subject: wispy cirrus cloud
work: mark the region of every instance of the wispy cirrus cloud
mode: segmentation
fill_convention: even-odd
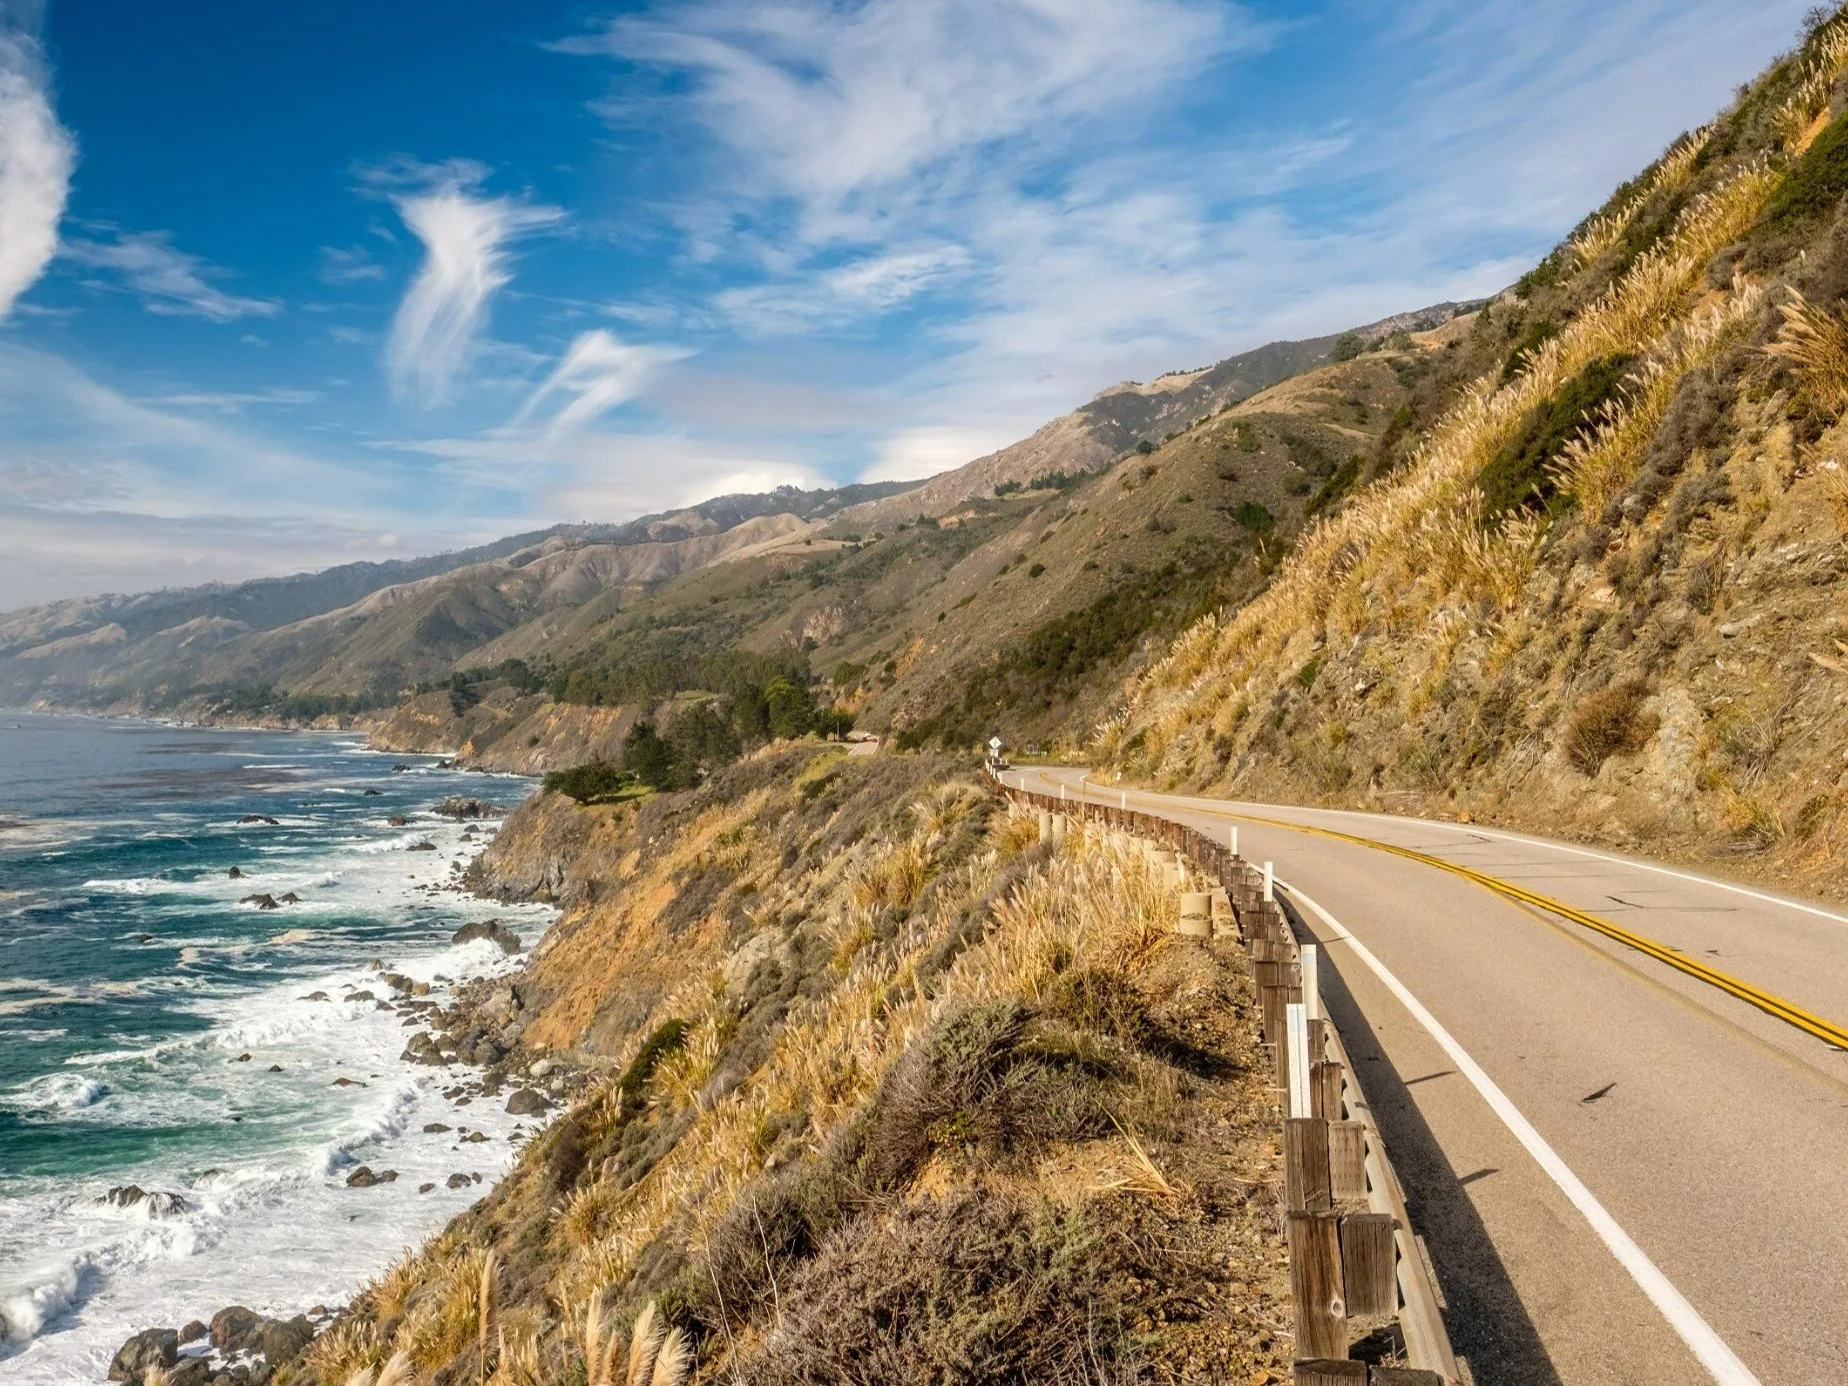
[[[608,331],[597,329],[579,335],[547,378],[525,402],[515,420],[516,426],[546,415],[546,406],[554,406],[549,416],[548,430],[554,432],[583,427],[616,407],[637,397],[659,366],[688,357],[692,352],[674,347],[625,343]]]
[[[368,251],[361,247],[344,248],[324,245],[320,250],[319,276],[324,283],[339,285],[374,280],[382,280],[387,276],[385,267],[372,259]]]
[[[16,300],[40,278],[56,252],[59,223],[66,205],[76,153],[75,141],[59,122],[49,93],[49,76],[36,28],[37,8],[0,0],[0,320],[7,318]]]
[[[478,190],[489,172],[483,164],[458,159],[434,166],[402,158],[361,170],[362,182],[387,191],[404,225],[424,245],[425,259],[399,306],[386,344],[385,365],[393,393],[430,409],[448,403],[475,350],[493,296],[511,280],[509,245],[520,236],[563,219],[562,209],[508,197],[486,197]]]
[[[116,277],[126,289],[140,297],[147,312],[168,316],[195,316],[223,323],[250,316],[273,317],[282,309],[279,301],[230,295],[207,281],[224,273],[199,257],[175,248],[171,234],[165,231],[110,231],[107,238],[84,238],[67,241],[62,253],[71,262]]]

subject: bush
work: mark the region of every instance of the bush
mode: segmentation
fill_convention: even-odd
[[[1233,513],[1234,520],[1246,529],[1255,533],[1266,533],[1274,527],[1274,518],[1267,508],[1258,502],[1247,500],[1239,505]]]
[[[1329,359],[1334,362],[1344,362],[1356,359],[1365,350],[1365,343],[1359,335],[1353,332],[1348,332],[1339,336],[1329,351]]]
[[[549,773],[543,779],[543,787],[546,791],[562,793],[585,805],[619,798],[632,787],[631,777],[623,770],[602,761],[595,761],[568,769]]]
[[[1485,517],[1490,519],[1524,507],[1551,514],[1562,500],[1552,466],[1574,436],[1587,425],[1598,408],[1614,397],[1636,359],[1628,355],[1611,355],[1593,361],[1532,410],[1522,426],[1480,473],[1477,479],[1486,499]]]
[[[1791,229],[1834,211],[1848,191],[1848,122],[1838,118],[1830,123],[1818,136],[1803,157],[1787,175],[1769,200],[1762,215],[1762,224],[1773,232]]]
[[[1595,776],[1606,759],[1613,755],[1632,754],[1642,749],[1659,725],[1659,717],[1642,709],[1647,693],[1640,683],[1627,682],[1607,686],[1581,702],[1570,723],[1566,748],[1568,756],[1574,766],[1587,776]]]

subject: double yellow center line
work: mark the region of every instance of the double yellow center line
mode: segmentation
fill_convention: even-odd
[[[1643,936],[1553,898],[1436,856],[1352,834],[1262,816],[1221,810],[1205,810],[1218,816],[1344,841],[1399,856],[1459,876],[1508,899],[1542,909],[1642,953],[1682,973],[1725,992],[1798,1029],[1840,1049],[1848,1050],[1848,1030],[1777,996]]]

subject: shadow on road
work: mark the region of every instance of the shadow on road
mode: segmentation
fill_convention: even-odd
[[[1385,1055],[1327,949],[1323,947],[1319,977],[1324,1006],[1340,1033],[1404,1191],[1408,1211],[1428,1250],[1447,1306],[1443,1317],[1455,1351],[1466,1360],[1477,1386],[1562,1386],[1560,1379],[1467,1193],[1466,1185],[1498,1171],[1478,1170],[1460,1178],[1426,1124],[1407,1086]],[[1315,935],[1288,904],[1299,937]]]

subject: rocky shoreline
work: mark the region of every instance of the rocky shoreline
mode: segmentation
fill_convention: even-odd
[[[376,991],[360,988],[341,999],[372,1000],[379,1009],[401,1012],[408,1036],[400,1061],[442,1069],[455,1079],[441,1090],[457,1119],[426,1124],[425,1134],[453,1134],[458,1156],[484,1145],[491,1137],[465,1120],[471,1106],[493,1102],[521,1121],[508,1138],[518,1144],[533,1135],[550,1112],[568,1105],[589,1079],[583,1068],[523,1043],[530,1001],[522,992],[521,973],[473,979],[456,985],[446,1001],[431,1000],[429,984],[413,980],[375,958]],[[334,1309],[318,1304],[288,1318],[265,1316],[242,1305],[230,1305],[178,1327],[160,1325],[142,1329],[124,1342],[109,1365],[108,1380],[138,1386],[263,1386],[282,1379],[336,1314]],[[525,953],[523,939],[497,918],[463,924],[450,939],[453,945],[488,940],[511,958]],[[185,1195],[124,1186],[104,1196],[125,1206],[146,1203],[152,1217],[186,1208]],[[361,1164],[344,1172],[343,1183],[356,1194],[398,1183],[398,1171]],[[449,799],[432,811],[459,821],[498,818],[507,810],[477,799]],[[484,1184],[481,1172],[459,1167],[447,1177],[448,1189]],[[416,1197],[437,1188],[432,1182],[384,1195]],[[439,888],[465,893],[467,886],[454,881]]]

